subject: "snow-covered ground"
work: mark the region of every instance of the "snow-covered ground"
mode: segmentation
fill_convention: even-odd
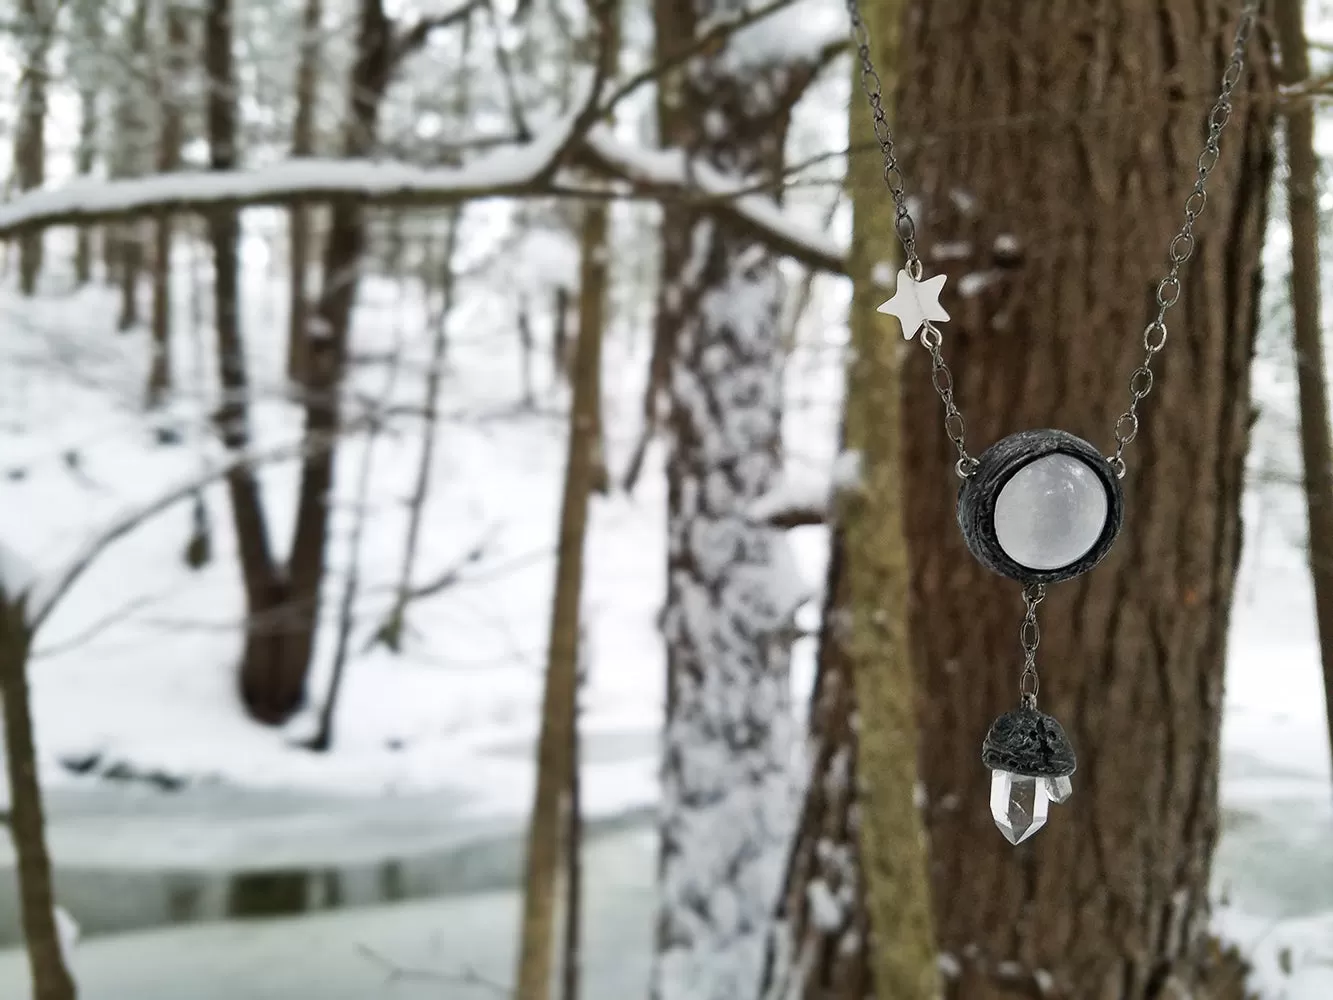
[[[40,637],[32,672],[43,778],[51,798],[51,840],[76,918],[84,905],[87,934],[75,959],[86,996],[96,1000],[484,996],[492,989],[412,975],[423,968],[457,976],[473,965],[488,980],[507,981],[517,913],[513,892],[494,888],[514,882],[520,821],[528,805],[564,446],[563,393],[555,388],[538,311],[534,407],[521,407],[521,355],[513,321],[517,300],[545,296],[566,246],[551,234],[507,251],[505,274],[525,275],[521,293],[483,277],[472,279],[450,326],[449,367],[439,401],[444,417],[416,579],[429,579],[482,543],[459,584],[412,606],[403,654],[368,647],[396,580],[419,441],[415,416],[396,419],[378,442],[351,659],[332,752],[321,756],[295,746],[310,718],[277,732],[249,724],[236,705],[233,671],[242,607],[224,491],[206,490],[215,559],[198,572],[183,565],[190,505],[170,511],[113,547],[67,598]],[[1333,995],[1333,802],[1309,589],[1299,550],[1300,498],[1275,488],[1252,498],[1229,670],[1223,757],[1224,834],[1217,861],[1218,927],[1253,956],[1268,1000],[1324,1000]],[[116,334],[114,295],[102,288],[21,303],[0,293],[0,541],[39,572],[59,563],[101,522],[219,460],[205,420],[212,404],[212,361],[194,348],[210,325],[206,286],[192,304],[189,252],[177,261],[179,395],[166,416],[146,422],[141,406],[146,360],[145,333]],[[595,500],[585,596],[590,673],[583,699],[589,813],[603,821],[652,807],[656,797],[657,739],[664,680],[656,617],[662,601],[664,495],[656,450],[635,492]],[[643,834],[603,836],[591,849],[588,959],[590,1000],[641,995],[652,928],[653,842]],[[828,478],[833,459],[844,302],[834,284],[819,293],[789,368],[786,456],[796,490]],[[418,288],[373,279],[364,286],[356,319],[356,405],[418,404],[430,331]],[[116,914],[78,903],[80,893],[122,894],[126,927],[226,916],[232,874],[259,869],[344,872],[341,913],[262,922],[222,922],[109,936]],[[300,427],[281,382],[285,290],[259,238],[246,244],[245,318],[256,388],[255,436],[265,448],[296,439]],[[637,437],[648,327],[628,308],[608,344],[605,413],[613,476]],[[326,615],[312,691],[318,705],[327,675],[364,434],[343,448]],[[290,532],[296,476],[289,464],[262,472],[275,539]],[[821,579],[823,537],[805,528],[792,537],[800,570],[813,596]],[[185,781],[170,793],[139,783],[96,782],[69,763]],[[21,995],[22,956],[0,952],[0,997]],[[382,354],[398,343],[407,355],[390,400]],[[1260,398],[1280,401],[1288,383],[1260,374]],[[797,652],[797,688],[809,683],[809,641]],[[182,434],[176,445],[156,444],[153,428],[167,422]],[[484,246],[494,221],[479,209],[472,244]]]

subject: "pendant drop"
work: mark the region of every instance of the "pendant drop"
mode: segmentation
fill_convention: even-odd
[[[982,761],[992,772],[990,804],[993,820],[1009,842],[1016,845],[1028,839],[1046,824],[1050,803],[1062,804],[1073,794],[1071,777],[1077,766],[1076,756],[1060,722],[1026,704],[1017,710],[1006,713],[994,721],[983,744]]]

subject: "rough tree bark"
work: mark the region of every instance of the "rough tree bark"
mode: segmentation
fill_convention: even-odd
[[[297,383],[301,381],[305,363],[305,340],[308,315],[308,278],[311,234],[310,211],[305,205],[295,204],[289,212],[290,287],[287,371],[289,379]],[[318,86],[318,72],[321,48],[320,36],[323,14],[322,0],[306,0],[303,11],[296,83],[296,110],[293,127],[292,157],[306,157],[314,154],[314,117]]]
[[[668,673],[661,824],[660,903],[652,994],[655,1000],[728,1000],[754,991],[761,971],[767,930],[780,881],[794,815],[789,664],[795,594],[787,542],[780,531],[751,521],[747,508],[771,488],[779,469],[781,390],[780,317],[784,291],[777,253],[749,235],[683,205],[667,206],[662,223],[663,256],[656,336],[668,352],[669,419],[667,597],[663,617]],[[814,71],[794,55],[774,55],[771,62],[736,58],[721,45],[664,84],[658,110],[664,145],[677,145],[713,167],[747,176],[771,176],[781,169],[790,110]],[[694,43],[699,25],[734,9],[726,0],[658,0],[655,7],[658,62]]]
[[[1312,100],[1292,101],[1285,109],[1288,170],[1287,195],[1291,234],[1291,283],[1294,352],[1296,358],[1301,441],[1307,509],[1308,545],[1325,688],[1326,710],[1331,746],[1333,742],[1333,441],[1330,436],[1328,386],[1320,319],[1321,309],[1318,186],[1319,162],[1314,143],[1315,111]],[[1282,83],[1293,85],[1307,80],[1311,71],[1300,0],[1276,0],[1274,17],[1281,48]]]
[[[844,423],[844,449],[857,458],[860,479],[837,497],[810,730],[812,768],[766,971],[764,994],[770,1000],[933,1000],[939,996],[923,821],[917,805],[918,764],[917,693],[911,665],[907,615],[908,560],[903,530],[902,433],[899,409],[903,352],[899,340],[887,336],[875,312],[887,293],[875,277],[898,268],[882,235],[893,231],[894,207],[884,186],[879,149],[862,143],[869,120],[862,103],[853,103],[847,187],[853,200],[851,344]],[[896,2],[867,5],[864,11],[875,60],[890,102],[896,79],[897,47],[903,4]],[[854,95],[860,97],[860,62],[854,68]]]
[[[993,717],[1018,705],[1020,599],[1017,585],[986,572],[968,555],[955,522],[953,461],[925,354],[914,346],[904,372],[906,526],[911,565],[912,652],[924,697],[923,765],[938,934],[952,997],[979,1000],[1032,997],[1109,1000],[1202,1000],[1241,995],[1207,939],[1208,881],[1218,826],[1218,749],[1227,623],[1241,538],[1240,503],[1251,413],[1249,375],[1257,316],[1261,245],[1272,164],[1271,56],[1262,30],[1250,46],[1247,79],[1235,101],[1180,297],[1129,461],[1126,527],[1107,560],[1088,575],[1052,588],[1041,610],[1042,707],[1063,721],[1080,754],[1074,796],[1033,840],[1015,850],[993,828],[979,746]],[[1149,306],[1193,183],[1207,115],[1233,41],[1235,6],[1171,0],[1063,0],[1057,3],[909,0],[896,125],[928,270],[947,274],[945,345],[974,455],[1012,431],[1062,427],[1109,449],[1117,416],[1127,406],[1129,375],[1141,361]]]
[[[75,983],[65,963],[56,922],[51,859],[45,841],[45,821],[37,767],[27,672],[31,633],[25,617],[25,600],[8,596],[0,586],[0,707],[3,711],[5,754],[10,792],[10,827],[18,862],[20,914],[34,989],[33,1000],[75,1000]]]
[[[45,179],[45,126],[47,113],[48,59],[54,35],[56,7],[43,0],[21,0],[18,11],[22,40],[23,64],[20,77],[18,111],[14,140],[14,170],[18,188],[23,191],[40,187]],[[34,294],[42,265],[44,232],[39,230],[21,235],[19,241],[19,267],[20,289],[25,296]]]
[[[165,38],[162,61],[157,70],[155,82],[160,115],[157,166],[160,172],[174,171],[180,167],[183,136],[183,107],[179,91],[188,73],[188,34],[185,12],[177,2],[170,2],[164,8]],[[151,359],[146,394],[147,405],[151,408],[162,404],[172,385],[171,342],[171,298],[170,293],[172,234],[172,219],[163,214],[154,222],[154,241],[151,326]]]

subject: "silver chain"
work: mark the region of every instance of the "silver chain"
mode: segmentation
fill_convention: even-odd
[[[1195,186],[1185,202],[1185,224],[1168,245],[1169,270],[1156,287],[1157,314],[1142,334],[1146,356],[1132,374],[1129,382],[1131,404],[1115,423],[1116,452],[1107,459],[1118,477],[1125,476],[1124,450],[1136,438],[1139,426],[1138,405],[1152,389],[1154,379],[1150,362],[1164,348],[1168,333],[1164,320],[1166,312],[1179,298],[1181,291],[1180,269],[1191,257],[1195,248],[1194,224],[1207,204],[1206,182],[1220,158],[1220,137],[1232,111],[1231,96],[1243,73],[1246,45],[1258,16],[1261,0],[1245,0],[1219,96],[1208,115],[1208,137],[1197,161]],[[905,251],[905,267],[911,279],[920,281],[924,270],[916,248],[916,227],[909,211],[905,185],[883,103],[882,81],[872,62],[869,31],[861,14],[859,0],[845,0],[861,65],[861,86],[871,106],[875,133],[884,158],[883,177],[895,204],[895,231]],[[942,355],[943,336],[939,329],[927,321],[920,339],[932,356],[932,381],[945,409],[945,429],[960,455],[954,470],[965,479],[974,473],[979,463],[966,450],[964,442],[965,423],[953,397],[954,378]],[[1030,672],[1035,685],[1036,673],[1033,667]]]
[[[1023,595],[1026,611],[1020,630],[1020,641],[1024,654],[1024,666],[1020,679],[1020,692],[1022,704],[1026,707],[1035,708],[1040,685],[1036,662],[1036,655],[1040,640],[1040,630],[1037,618],[1037,607],[1045,596],[1045,586],[1041,584],[1028,584],[1024,587]]]
[[[1246,0],[1237,26],[1232,50],[1223,75],[1220,93],[1208,116],[1208,134],[1205,145],[1196,162],[1196,181],[1184,204],[1185,223],[1168,246],[1169,270],[1156,287],[1157,314],[1142,333],[1146,357],[1131,375],[1129,386],[1131,401],[1127,410],[1117,419],[1114,430],[1117,450],[1108,459],[1117,476],[1123,478],[1126,472],[1123,452],[1137,435],[1139,427],[1138,405],[1152,390],[1154,379],[1151,364],[1155,355],[1163,349],[1167,339],[1166,312],[1179,298],[1181,291],[1180,273],[1182,265],[1192,257],[1196,244],[1194,225],[1207,203],[1205,184],[1220,159],[1220,137],[1231,115],[1231,96],[1243,73],[1246,45],[1257,18],[1261,0]]]

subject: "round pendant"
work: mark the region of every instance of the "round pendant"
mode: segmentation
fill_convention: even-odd
[[[1122,525],[1124,513],[1123,490],[1109,462],[1087,441],[1062,431],[1047,429],[1021,432],[1002,439],[977,458],[979,465],[960,490],[956,514],[968,548],[985,567],[1022,583],[1051,583],[1069,579],[1090,570],[1107,554]]]

